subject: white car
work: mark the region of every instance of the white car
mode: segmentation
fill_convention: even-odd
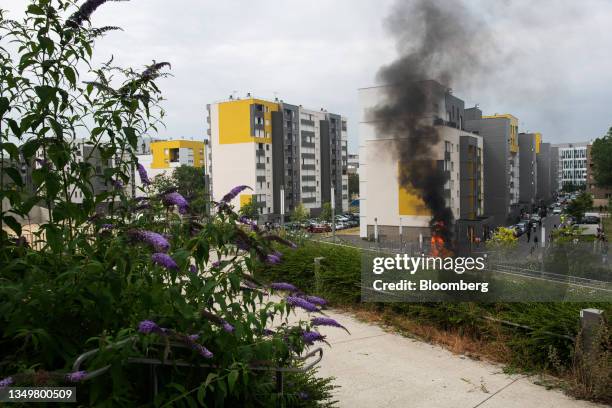
[[[552,211],[552,212],[554,215],[558,215],[562,213],[561,208],[559,207],[555,207]]]

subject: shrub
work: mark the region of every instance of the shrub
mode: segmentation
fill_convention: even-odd
[[[0,234],[0,387],[77,383],[79,404],[90,406],[192,405],[269,407],[280,402],[286,406],[330,406],[330,379],[317,379],[313,373],[289,374],[284,396],[276,393],[274,368],[280,366],[297,367],[292,358],[313,344],[304,334],[313,330],[307,323],[290,324],[287,318],[292,308],[285,299],[266,297],[268,289],[258,284],[251,275],[255,262],[280,262],[269,245],[276,238],[252,228],[227,204],[243,187],[233,189],[216,207],[215,215],[203,223],[197,222],[187,200],[175,191],[154,192],[147,175],[135,156],[138,138],[155,128],[163,114],[158,104],[161,96],[155,81],[170,64],[154,63],[141,72],[112,66],[111,62],[95,67],[90,64],[96,38],[113,28],[91,28],[92,13],[104,2],[88,0],[79,9],[72,0],[39,0],[30,2],[23,22],[8,20],[0,9],[0,75],[1,197],[11,204],[0,213],[1,220],[12,229],[12,235],[3,230]],[[51,214],[37,237],[41,248],[34,249],[23,236],[19,222],[35,204],[44,204]],[[108,165],[101,173],[88,157],[79,157],[73,145],[78,129],[85,129],[86,142]],[[124,187],[129,183],[136,168],[143,182],[145,198],[131,198]],[[32,189],[19,176],[21,163],[35,164]],[[85,361],[77,372],[71,372],[77,356],[94,347],[100,350]],[[93,79],[82,83],[81,68],[86,67]],[[83,203],[73,203],[75,189],[82,193]],[[94,189],[92,179],[108,187],[102,191]],[[16,44],[14,54],[9,54],[4,43]],[[145,359],[160,367],[137,364]],[[270,367],[261,372],[253,367]],[[308,397],[294,398],[306,392]]]

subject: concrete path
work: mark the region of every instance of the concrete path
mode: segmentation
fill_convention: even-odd
[[[320,375],[337,377],[335,383],[340,386],[335,395],[341,408],[478,408],[569,408],[604,407],[597,404],[575,400],[556,390],[550,390],[535,384],[526,376],[504,374],[501,366],[456,355],[442,348],[387,332],[378,326],[361,322],[347,314],[328,310],[327,315],[337,320],[347,327],[351,335],[340,329],[323,326],[320,331],[327,336],[331,349],[322,343],[324,356],[320,366]],[[299,315],[305,321],[307,316]]]

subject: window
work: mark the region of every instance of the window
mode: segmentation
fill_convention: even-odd
[[[258,143],[258,147],[260,150],[263,149],[263,144],[262,143]]]
[[[266,151],[269,151],[270,149],[270,145],[268,144],[266,144]]]

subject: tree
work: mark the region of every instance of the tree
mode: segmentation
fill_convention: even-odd
[[[595,140],[592,145],[591,152],[592,171],[595,182],[599,187],[608,188],[612,188],[612,127],[608,130],[607,134],[602,137]]]
[[[252,200],[247,203],[246,203],[240,207],[239,213],[240,215],[248,218],[253,220],[257,220],[259,216],[259,210],[255,201],[253,200]]]
[[[580,220],[584,215],[585,212],[592,208],[593,204],[593,198],[589,193],[583,192],[575,199],[570,202],[567,208],[567,212],[572,216]]]
[[[299,203],[294,209],[290,217],[291,221],[300,223],[304,221],[308,218],[308,212],[306,208],[304,207],[303,203]]]
[[[182,165],[174,169],[172,175],[161,174],[156,176],[152,181],[152,186],[155,192],[159,194],[168,190],[174,188],[189,201],[189,208],[191,213],[197,215],[205,215],[208,211],[209,196],[205,182],[205,169],[186,165]]]
[[[325,203],[324,203],[321,210],[320,219],[324,221],[328,221],[328,222],[332,220],[332,210],[331,203],[327,202]]]
[[[348,174],[348,188],[349,198],[352,198],[354,194],[355,195],[359,195],[359,175],[356,173],[352,174]]]
[[[487,242],[487,245],[493,248],[502,249],[509,249],[514,247],[518,244],[518,239],[513,229],[504,227],[500,227],[495,230],[491,237]]]
[[[207,190],[207,186],[205,182],[206,176],[204,167],[197,167],[182,165],[174,170],[172,177],[172,179],[178,190],[178,192],[188,199],[190,203],[190,210],[197,215],[203,215],[207,213],[208,205],[210,197]]]

